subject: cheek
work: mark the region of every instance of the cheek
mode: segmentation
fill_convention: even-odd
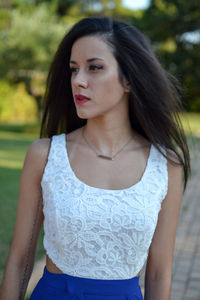
[[[96,81],[95,80],[91,80],[93,81],[92,85],[94,89],[94,92],[97,94],[105,95],[105,97],[108,97],[109,95],[109,98],[116,95],[120,95],[123,94],[124,90],[122,85],[119,80],[118,74],[115,73],[117,72],[111,72],[107,74],[105,74]]]
[[[124,91],[123,87],[118,78],[118,76],[113,75],[113,76],[106,79],[103,85],[103,89],[102,90],[106,97],[107,96],[108,98],[108,95],[110,99],[116,100],[121,97],[124,93]]]

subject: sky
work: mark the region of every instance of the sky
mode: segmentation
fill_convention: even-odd
[[[151,0],[123,0],[124,6],[126,6],[132,9],[139,9],[146,8],[148,5],[150,1]]]

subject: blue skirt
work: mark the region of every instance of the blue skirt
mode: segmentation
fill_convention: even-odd
[[[134,277],[130,279],[114,280],[105,280],[95,279],[76,277],[65,274],[55,274],[48,271],[45,266],[43,275],[36,286],[29,300],[96,300],[141,300],[143,299],[141,291],[139,284],[139,277]]]

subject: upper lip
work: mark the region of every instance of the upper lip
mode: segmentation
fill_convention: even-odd
[[[77,100],[84,99],[88,99],[90,98],[82,94],[75,94],[75,99]]]

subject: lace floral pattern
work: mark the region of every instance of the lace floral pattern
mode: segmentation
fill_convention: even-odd
[[[161,208],[161,204],[166,195],[168,186],[167,161],[152,144],[146,168],[140,181],[131,187],[121,190],[105,190],[89,186],[79,180],[76,176],[71,168],[67,155],[65,134],[61,134],[53,137],[48,159],[41,182],[43,194],[44,230],[44,246],[48,255],[60,270],[64,273],[74,276],[98,279],[128,279],[136,276],[143,266],[146,260],[148,252],[156,226],[159,212]]]

